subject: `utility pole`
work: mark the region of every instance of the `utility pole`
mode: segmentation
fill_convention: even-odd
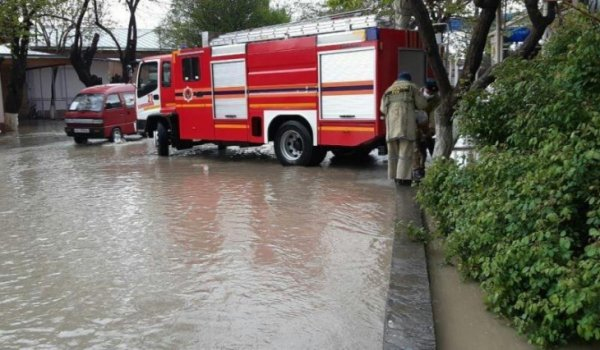
[[[496,25],[495,32],[496,30],[495,40],[496,38],[495,47],[495,64],[500,63],[503,59],[503,35],[502,30],[503,20],[502,5],[501,1],[497,9],[496,16]]]

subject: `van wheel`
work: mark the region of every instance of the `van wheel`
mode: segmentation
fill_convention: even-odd
[[[169,156],[169,152],[168,135],[167,129],[164,125],[163,123],[158,123],[157,128],[157,132],[155,141],[159,157],[160,156]]]
[[[124,140],[122,133],[120,129],[121,128],[115,128],[113,129],[112,130],[111,135],[109,139],[110,142],[119,143],[123,142]]]
[[[312,136],[304,125],[296,121],[288,121],[279,128],[275,136],[275,144],[274,146],[276,155],[281,164],[285,166],[294,165],[300,165],[304,166],[311,165],[316,148],[313,145]]]
[[[79,136],[75,136],[74,139],[75,143],[78,144],[86,144],[88,140],[86,137]]]

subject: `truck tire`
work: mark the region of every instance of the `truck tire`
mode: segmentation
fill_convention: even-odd
[[[313,159],[316,149],[313,145],[312,135],[304,125],[296,121],[288,121],[281,125],[277,131],[275,137],[275,142],[274,146],[276,155],[281,164],[285,166],[296,165],[304,166],[315,165],[311,163],[318,159]]]
[[[168,133],[167,129],[164,124],[159,122],[157,126],[157,130],[156,139],[155,141],[159,157],[160,156],[169,156],[169,152]]]

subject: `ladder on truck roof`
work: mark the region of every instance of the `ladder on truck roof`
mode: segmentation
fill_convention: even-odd
[[[219,46],[269,40],[312,35],[317,34],[340,32],[380,26],[385,23],[375,14],[364,15],[364,10],[358,10],[319,18],[312,20],[281,24],[253,29],[234,32],[221,35],[211,41],[210,46]]]

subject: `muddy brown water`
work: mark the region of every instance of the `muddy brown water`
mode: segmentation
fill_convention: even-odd
[[[79,147],[63,135],[59,124],[23,126],[19,134],[0,137],[0,348],[80,348],[103,349],[133,348],[252,349],[381,349],[392,245],[395,201],[394,188],[386,179],[386,164],[374,155],[366,165],[340,164],[328,159],[320,168],[280,167],[268,147],[220,152],[212,145],[166,158],[157,157],[150,140],[138,140],[116,145],[101,141]]]

